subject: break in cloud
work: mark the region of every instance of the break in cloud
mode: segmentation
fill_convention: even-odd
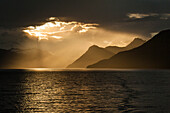
[[[40,40],[44,39],[48,40],[49,38],[60,39],[64,37],[62,36],[69,32],[76,33],[85,33],[89,31],[91,29],[96,29],[96,26],[98,26],[98,24],[92,23],[82,23],[74,21],[70,22],[64,22],[59,20],[55,17],[51,17],[48,19],[46,19],[51,21],[49,22],[48,22],[40,26],[30,26],[26,28],[25,28],[24,32],[39,39]]]
[[[51,17],[59,17],[59,19],[65,22],[75,21],[82,23],[96,23],[100,25],[99,28],[101,32],[88,33],[84,35],[77,35],[73,37],[85,37],[85,40],[91,40],[93,39],[92,43],[96,43],[103,46],[102,44],[109,44],[113,45],[120,42],[121,39],[124,43],[129,41],[133,38],[138,37],[147,38],[145,39],[151,38],[151,33],[157,32],[161,30],[169,28],[170,24],[169,14],[170,8],[170,0],[0,0],[0,29],[8,29],[9,32],[12,29],[21,29],[26,27],[33,26],[32,28],[36,26],[42,26],[50,20],[51,21],[56,18],[48,18]],[[3,45],[7,44],[9,46],[8,40],[12,41],[16,39],[18,33],[13,33],[13,36],[1,35],[1,39],[5,38],[6,42],[3,43]],[[0,34],[4,34],[2,30]],[[20,33],[21,31],[15,30]],[[96,34],[101,34],[100,36]],[[24,36],[22,35],[17,37]],[[20,44],[21,42],[17,42]],[[125,34],[127,35],[120,35]]]
[[[115,45],[120,46],[124,46],[126,45],[135,38],[142,38],[149,39],[153,35],[158,32],[162,30],[170,28],[170,18],[169,14],[170,8],[170,0],[0,0],[0,48],[7,48],[7,49],[19,47],[22,48],[35,48],[37,43],[36,36],[43,36],[41,38],[49,38],[49,40],[41,40],[39,44],[41,48],[52,52],[57,55],[61,55],[61,58],[65,57],[65,61],[68,65],[70,59],[75,60],[80,56],[93,44],[98,45],[103,47]],[[52,34],[48,32],[44,34],[42,30],[38,30],[38,28],[42,28],[42,26],[47,24],[49,21],[53,21],[56,19],[55,17],[59,18],[61,21],[66,23],[74,21],[78,23],[85,23],[80,25],[85,25],[89,23],[96,23],[100,25],[93,29],[89,29],[80,27],[70,32]],[[32,35],[27,35],[23,30],[23,29],[28,31],[26,32]],[[79,33],[75,31],[84,31],[84,33]],[[56,30],[60,28],[65,31],[65,30],[60,27],[56,27]],[[55,26],[55,25],[50,23],[50,25]]]

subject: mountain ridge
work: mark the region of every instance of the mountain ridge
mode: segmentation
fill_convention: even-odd
[[[137,38],[135,39],[129,44],[125,47],[110,46],[103,48],[102,48],[96,45],[94,45],[90,47],[89,48],[84,54],[71,64],[70,65],[69,64],[67,68],[86,68],[88,65],[96,63],[101,60],[110,58],[111,57],[117,53],[121,51],[123,51],[134,48],[143,44],[144,42],[145,44],[145,41],[141,39]]]
[[[116,54],[122,51],[124,51],[132,49],[137,47],[140,46],[146,42],[145,40],[138,38],[136,38],[126,46],[125,47],[111,46],[107,46],[106,48],[107,50],[112,52]]]
[[[156,35],[151,39],[141,46],[138,47],[127,51],[121,52],[110,58],[105,60],[99,61],[99,62],[92,65],[89,65],[88,68],[170,68],[169,64],[170,62],[168,62],[170,57],[170,30],[168,29],[169,30],[164,30],[162,31]]]
[[[113,55],[115,54],[111,52],[106,50],[103,48],[99,47],[95,45],[94,45],[90,47],[89,48],[81,57],[80,57],[74,62],[67,67],[68,68],[84,68],[90,64],[96,63],[97,62],[103,59],[104,58],[108,58],[112,56]]]

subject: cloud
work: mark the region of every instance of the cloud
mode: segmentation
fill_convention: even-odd
[[[100,25],[95,29],[88,29],[88,32],[84,33],[78,33],[77,31],[85,32],[87,29],[80,26],[70,32],[52,34],[50,39],[48,34],[49,40],[41,40],[39,45],[40,45],[42,49],[52,52],[56,52],[57,55],[61,55],[61,58],[66,57],[67,59],[73,58],[75,60],[85,52],[90,45],[95,44],[104,47],[110,45],[124,46],[135,38],[150,38],[153,33],[169,28],[170,24],[170,18],[169,14],[170,8],[170,0],[0,0],[0,48],[5,48],[10,49],[11,47],[30,48],[37,48],[37,41],[34,36],[34,38],[29,38],[22,32],[23,28],[27,28],[24,30],[37,30],[38,26],[44,26],[47,22],[54,21],[58,18],[63,22],[67,23],[73,21],[86,24],[89,23],[96,23]],[[68,60],[64,61],[68,64]],[[43,33],[38,35],[44,35]]]
[[[127,14],[128,18],[133,19],[143,19],[148,17],[152,17],[155,18],[153,17],[158,18],[159,16],[159,19],[166,20],[170,18],[170,13],[161,14],[155,13],[150,13],[146,14],[148,13],[143,14],[137,13],[129,13]]]
[[[95,23],[82,23],[74,21],[70,22],[58,21],[60,20],[53,18],[55,17],[50,17],[49,20],[54,20],[52,21],[51,21],[39,26],[30,26],[26,28],[25,28],[24,32],[29,34],[31,36],[38,38],[39,40],[46,39],[48,40],[49,38],[62,39],[66,33],[71,32],[74,34],[75,33],[85,33],[92,29],[96,29],[96,25],[97,26],[99,25]]]
[[[156,13],[146,14],[134,13],[130,13],[126,15],[131,19],[141,19],[147,17],[152,17],[160,15]]]
[[[34,44],[34,40],[29,39],[25,34],[25,33],[22,32],[22,29],[17,28],[16,30],[16,28],[10,29],[6,29],[0,28],[0,49],[4,49],[17,48],[26,48],[24,47],[29,48],[27,47],[32,48],[33,48]],[[27,45],[25,45],[25,42],[27,42]]]
[[[170,19],[170,13],[166,13],[168,14],[162,14],[160,18],[161,19],[166,20]]]
[[[39,26],[44,24],[50,20],[45,20],[50,17],[55,17],[50,19],[52,20],[56,17],[59,17],[59,19],[66,22],[73,21],[88,23],[96,23],[100,24],[100,28],[111,31],[116,32],[128,33],[130,34],[134,33],[147,38],[151,37],[149,34],[152,32],[156,32],[169,27],[170,25],[168,13],[169,14],[170,9],[169,4],[170,6],[170,0],[42,0],[14,0],[0,0],[0,27],[5,28],[18,28],[32,26]],[[159,16],[155,16],[152,14],[159,14]],[[128,13],[131,18],[130,19],[127,15]],[[130,15],[131,14],[139,14],[137,15]]]

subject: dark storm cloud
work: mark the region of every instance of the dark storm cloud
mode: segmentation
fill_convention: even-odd
[[[164,14],[170,12],[170,0],[0,0],[0,26],[9,28],[12,27],[21,27],[31,25],[37,25],[41,24],[48,18],[52,16],[57,17],[66,17],[63,19],[70,20],[75,20],[85,22],[95,22],[99,23],[101,27],[110,30],[116,30],[124,32],[135,32],[139,34],[143,33],[147,34],[161,29],[167,28],[170,24],[169,19],[165,20],[158,18],[150,18],[140,19],[140,21],[129,21],[127,14],[132,13],[146,13],[144,14],[153,13]]]

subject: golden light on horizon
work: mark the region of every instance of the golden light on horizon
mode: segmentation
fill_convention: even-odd
[[[70,22],[64,22],[59,20],[54,17],[50,17],[48,20],[51,22],[46,22],[46,23],[40,26],[30,26],[26,28],[23,30],[24,32],[29,34],[31,36],[38,38],[40,40],[44,39],[48,40],[50,38],[56,39],[60,39],[63,38],[62,34],[68,32],[80,33],[84,33],[88,31],[90,30],[88,29],[95,29],[98,24],[94,23],[89,23],[91,24],[87,23],[87,24],[79,22],[74,21]]]

